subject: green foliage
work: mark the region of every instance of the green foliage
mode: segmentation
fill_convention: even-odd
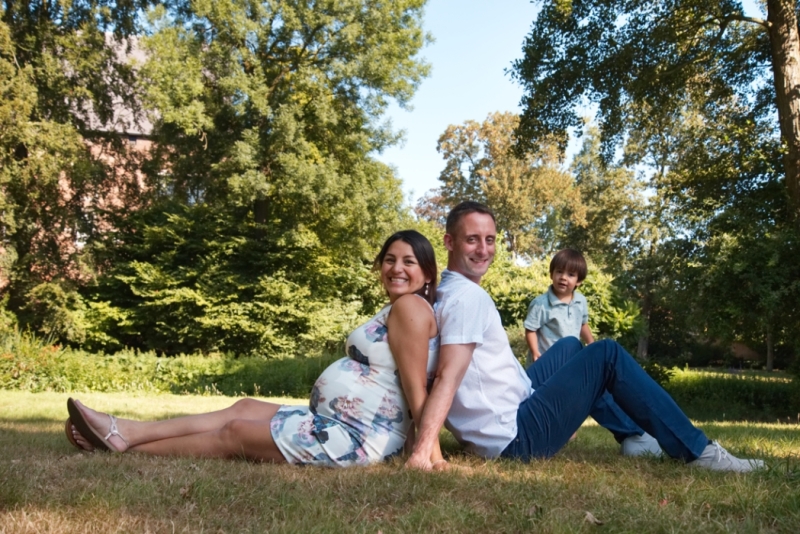
[[[221,354],[160,357],[151,352],[124,350],[113,356],[89,353],[56,345],[29,333],[14,332],[0,338],[0,389],[29,391],[82,392],[165,392],[210,395],[262,395],[306,398],[319,374],[334,361],[343,356],[341,349],[312,357],[267,359],[260,357],[239,357]],[[800,388],[797,380],[785,374],[681,370],[646,361],[644,368],[693,417],[708,418],[720,420],[741,418],[770,421],[779,418],[795,417],[800,410]],[[510,330],[510,338],[521,339],[521,335]],[[524,350],[516,353],[524,356]]]
[[[518,265],[512,261],[508,252],[498,251],[493,265],[482,281],[482,285],[494,300],[504,325],[509,328],[520,328],[527,314],[529,304],[535,297],[546,292],[551,282],[549,274],[549,260],[537,260],[526,266]],[[596,338],[612,338],[627,346],[631,345],[641,327],[638,306],[634,303],[623,299],[618,291],[613,285],[613,277],[597,269],[595,265],[590,265],[588,276],[579,289],[587,298],[589,310],[589,324]]]
[[[511,113],[492,113],[481,123],[471,120],[459,125],[450,125],[438,140],[437,148],[447,164],[438,179],[443,184],[416,209],[419,215],[437,222],[447,210],[467,199],[484,203],[493,210],[505,245],[513,253],[526,256],[550,252],[548,247],[555,229],[566,223],[585,224],[583,205],[571,176],[560,168],[555,145],[544,140],[534,153],[521,156],[512,151],[515,140],[513,133],[519,119]]]
[[[299,0],[253,2],[174,2],[81,0],[44,5],[29,2],[3,3],[0,27],[0,248],[0,296],[23,327],[53,339],[92,350],[116,351],[126,347],[155,350],[162,354],[221,351],[274,356],[309,355],[337,346],[353,325],[384,301],[371,272],[372,254],[405,216],[399,179],[372,155],[399,138],[381,118],[392,99],[404,106],[429,68],[417,55],[428,38],[421,27],[423,1],[337,0],[320,5]],[[137,122],[146,110],[153,125],[153,149],[143,159],[120,143],[119,134],[130,127],[118,113],[120,107]]]
[[[340,256],[317,241],[311,232],[288,232],[276,242],[263,238],[259,226],[241,218],[240,212],[226,213],[206,205],[190,207],[178,204],[141,212],[129,218],[130,230],[116,234],[104,253],[129,259],[109,269],[89,291],[94,322],[106,326],[103,332],[107,338],[96,335],[89,346],[109,350],[122,346],[141,347],[167,354],[194,352],[230,352],[278,357],[315,354],[338,345],[365,316],[373,313],[384,300],[368,259],[357,256]]]
[[[509,253],[503,250],[498,250],[492,266],[482,280],[482,287],[492,296],[504,325],[516,325],[524,321],[530,301],[547,290],[550,284],[549,269],[549,261],[534,261],[528,266],[517,265],[512,259]]]
[[[7,308],[17,314],[27,303],[28,296],[39,284],[67,282],[73,286],[92,274],[77,242],[93,234],[101,223],[99,208],[115,177],[106,164],[94,156],[86,141],[90,138],[98,145],[121,147],[118,135],[107,131],[114,120],[115,108],[121,104],[135,110],[136,104],[131,85],[132,71],[120,53],[129,43],[123,39],[133,33],[138,10],[148,2],[109,2],[105,0],[78,0],[70,2],[4,2],[0,8],[0,264],[2,270],[0,296],[9,296]],[[54,318],[38,318],[30,326],[35,327]]]
[[[21,310],[21,314],[27,325],[46,338],[53,339],[60,339],[78,344],[84,342],[86,335],[85,306],[81,297],[76,291],[68,289],[56,282],[44,282],[36,286],[27,293],[28,302]]]
[[[665,388],[675,374],[675,370],[651,361],[647,361],[645,362],[640,362],[643,368],[651,378],[661,386]]]
[[[592,131],[573,167],[587,194],[589,226],[570,229],[566,238],[591,251],[594,259],[615,270],[619,283],[639,302],[646,325],[639,343],[640,355],[647,356],[650,332],[654,341],[653,354],[672,359],[696,346],[737,341],[764,346],[787,345],[787,335],[798,323],[798,309],[785,303],[796,301],[795,274],[786,260],[796,253],[797,210],[800,205],[797,163],[798,133],[786,128],[797,121],[788,107],[797,98],[781,80],[793,78],[798,52],[796,45],[785,56],[778,53],[788,25],[795,25],[796,1],[786,0],[765,3],[769,21],[744,16],[741,1],[707,2],[692,0],[654,2],[547,0],[542,8],[523,47],[524,57],[514,64],[514,75],[525,86],[524,109],[517,132],[520,148],[538,149],[539,143],[557,138],[565,148],[569,129],[583,127],[587,99],[596,105],[601,147]],[[619,153],[628,169],[637,166],[650,194],[642,204],[603,213],[603,206],[625,205],[625,170],[614,163]],[[605,240],[607,223],[620,234],[610,243]],[[618,186],[591,191],[606,180]],[[602,199],[593,207],[591,198]]]
[[[327,353],[309,358],[266,359],[257,357],[237,357],[224,355],[160,357],[151,352],[145,354],[125,349],[113,356],[89,353],[54,345],[29,333],[15,332],[0,338],[0,389],[10,390],[72,392],[84,391],[105,392],[126,391],[189,393],[198,394],[290,396],[300,398],[307,397],[315,380],[328,365],[340,357],[341,353]]]
[[[797,395],[797,382],[786,375],[775,376],[755,373],[702,371],[674,369],[671,380],[664,387],[678,404],[694,416],[719,420],[735,420],[748,419],[763,420],[788,419],[795,421],[800,409],[800,399]]]
[[[585,104],[584,97],[599,105],[599,121],[608,157],[626,132],[640,130],[648,122],[679,114],[686,101],[694,98],[713,101],[736,95],[757,107],[765,104],[763,91],[771,90],[760,69],[771,62],[766,26],[743,18],[741,3],[737,1],[707,2],[700,0],[682,0],[658,3],[598,0],[578,2],[547,0],[544,4],[523,46],[524,57],[514,64],[514,75],[525,87],[524,108],[519,131],[522,143],[536,143],[553,134],[566,146],[568,128],[583,126],[577,109]]]
[[[644,184],[637,179],[634,171],[622,165],[610,165],[603,161],[600,148],[600,137],[596,127],[591,126],[584,137],[582,147],[571,163],[571,171],[575,178],[575,183],[580,194],[581,204],[577,209],[585,213],[585,220],[579,225],[567,219],[567,224],[556,229],[555,234],[561,248],[575,248],[597,263],[615,271],[629,268],[636,251],[636,240],[649,219],[644,209],[646,205],[643,189]],[[571,205],[566,210],[575,210]]]
[[[7,309],[6,306],[8,299],[7,295],[0,300],[0,336],[4,336],[9,334],[14,331],[17,325],[16,316]]]

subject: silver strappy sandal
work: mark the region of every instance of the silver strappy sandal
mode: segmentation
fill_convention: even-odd
[[[109,431],[104,437],[91,427],[86,420],[82,412],[72,398],[69,398],[67,402],[68,410],[72,424],[85,439],[94,446],[96,450],[119,452],[108,440],[111,436],[116,436],[123,440],[128,447],[130,447],[129,442],[119,433],[117,425],[117,420],[115,416],[109,414],[110,422]]]

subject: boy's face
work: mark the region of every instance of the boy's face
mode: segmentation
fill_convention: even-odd
[[[553,291],[559,299],[570,298],[577,287],[582,283],[578,281],[578,272],[557,268],[552,271],[551,276]]]

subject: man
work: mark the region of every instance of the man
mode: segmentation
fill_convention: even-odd
[[[657,438],[666,453],[696,465],[716,470],[749,471],[762,466],[763,462],[735,458],[693,426],[665,391],[652,380],[618,344],[608,341],[597,342],[582,350],[578,339],[567,338],[558,342],[525,372],[518,363],[511,350],[497,310],[489,295],[478,285],[494,258],[496,234],[495,217],[487,207],[475,202],[464,202],[455,207],[448,216],[444,243],[448,253],[448,268],[443,272],[437,295],[436,316],[440,331],[440,350],[437,374],[419,425],[419,437],[406,466],[430,470],[430,453],[443,422],[469,452],[488,458],[501,456],[525,459],[553,456],[590,414],[623,444],[623,453],[660,452],[658,445],[641,427]]]

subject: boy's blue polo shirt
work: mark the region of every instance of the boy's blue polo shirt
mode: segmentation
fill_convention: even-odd
[[[580,330],[582,325],[588,323],[588,304],[586,298],[576,289],[573,293],[573,297],[570,303],[561,302],[552,290],[552,285],[547,292],[537,297],[530,303],[524,324],[525,330],[536,331],[539,349],[542,354],[555,342],[565,337],[572,336],[580,339]]]

